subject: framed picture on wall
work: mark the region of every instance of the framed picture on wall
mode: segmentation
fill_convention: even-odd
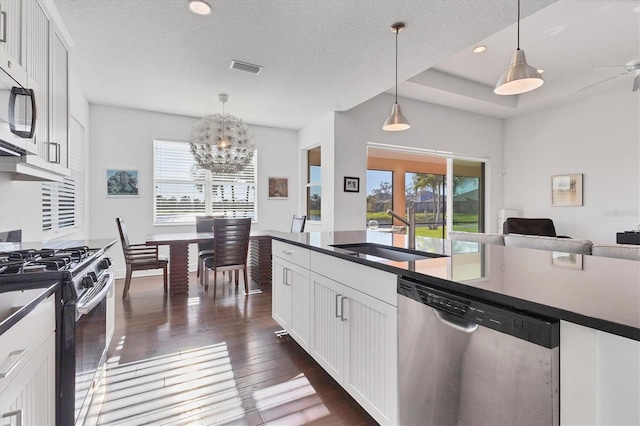
[[[344,180],[344,191],[347,192],[359,192],[359,178],[357,177],[345,177]]]
[[[268,177],[268,199],[288,199],[288,177]]]
[[[560,175],[552,176],[552,180],[551,184],[552,190],[552,206],[583,206],[583,193],[582,174],[570,174],[568,175]]]
[[[133,170],[107,169],[107,197],[135,197],[139,196],[138,170]]]

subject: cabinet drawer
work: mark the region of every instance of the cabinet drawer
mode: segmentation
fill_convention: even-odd
[[[55,309],[54,296],[50,296],[40,304],[31,312],[0,336],[0,374],[4,373],[5,377],[0,378],[0,394],[24,367],[55,330]]]
[[[397,306],[397,275],[392,273],[380,270],[353,262],[317,252],[313,252],[310,256],[312,265],[310,270],[378,299],[393,306]]]
[[[300,266],[306,269],[309,269],[310,250],[298,246],[285,243],[276,240],[272,240],[272,255],[280,258]]]

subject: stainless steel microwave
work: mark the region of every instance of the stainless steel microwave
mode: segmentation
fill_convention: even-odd
[[[0,68],[0,156],[18,156],[36,153],[35,133],[36,117],[36,101],[34,91],[23,87],[6,72]]]

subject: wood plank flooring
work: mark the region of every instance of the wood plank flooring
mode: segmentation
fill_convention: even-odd
[[[214,302],[212,286],[206,292],[197,283],[196,274],[190,274],[190,292],[186,295],[164,296],[161,277],[142,277],[133,279],[127,299],[121,299],[123,280],[116,281],[116,318],[115,333],[108,355],[107,373],[103,405],[95,420],[102,425],[215,425],[219,424],[250,425],[373,425],[377,424],[316,362],[289,337],[276,338],[274,332],[281,328],[271,317],[271,285],[251,282],[250,289],[263,291],[245,297],[242,281],[237,289],[219,274],[217,298]]]

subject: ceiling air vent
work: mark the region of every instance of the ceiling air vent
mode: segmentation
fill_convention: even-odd
[[[232,69],[241,71],[249,73],[256,75],[260,73],[262,71],[263,67],[258,65],[251,64],[235,60],[234,59],[231,63],[230,68]]]

